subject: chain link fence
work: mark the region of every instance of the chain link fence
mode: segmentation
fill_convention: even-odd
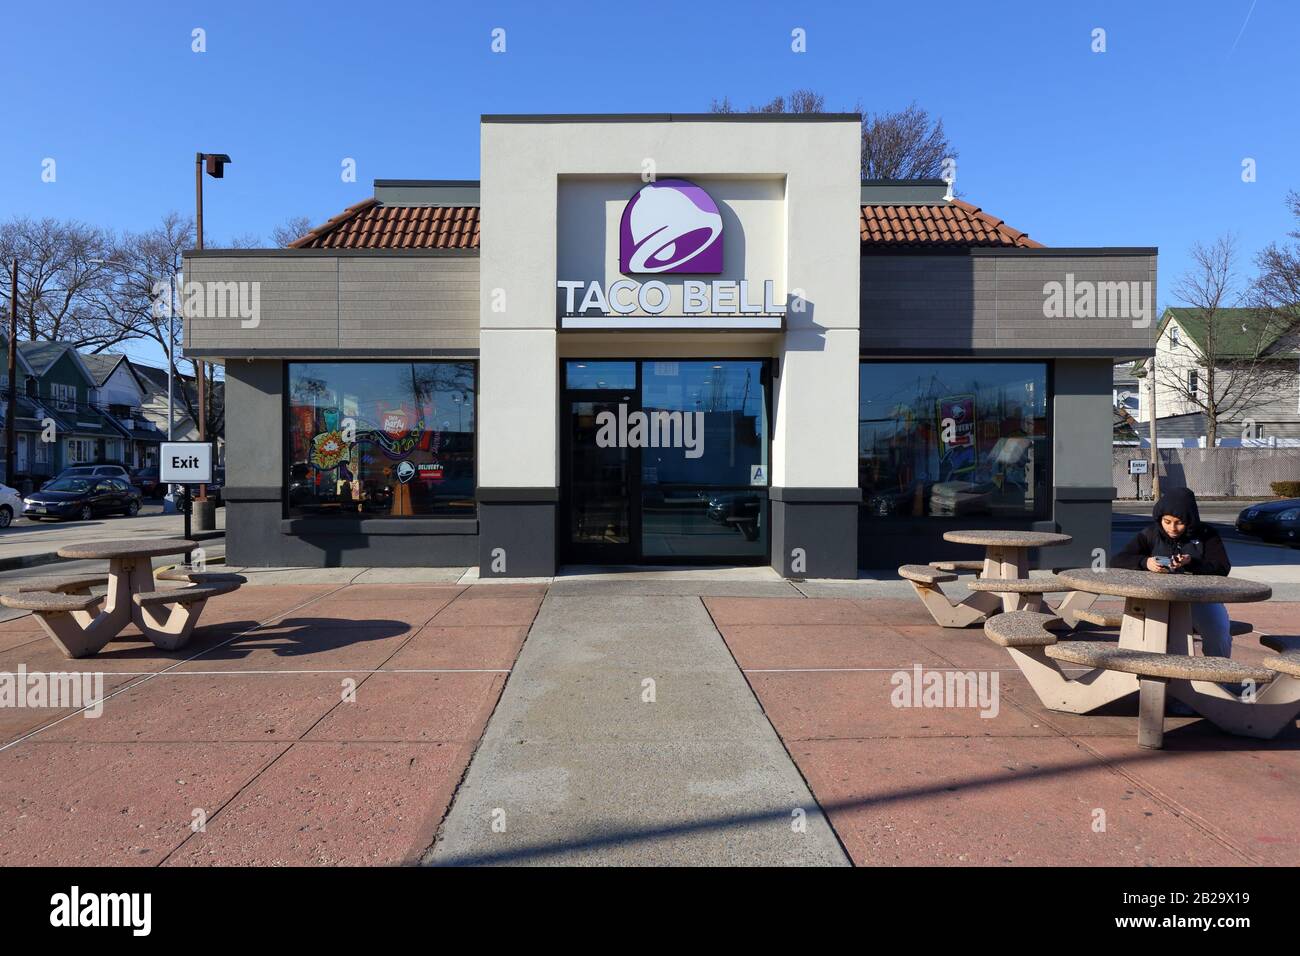
[[[1218,447],[1214,448],[1162,448],[1158,450],[1161,491],[1184,487],[1191,488],[1200,498],[1265,498],[1273,496],[1269,484],[1278,481],[1300,481],[1300,448],[1257,448]],[[1113,481],[1119,499],[1148,498],[1151,493],[1151,475],[1130,476],[1128,463],[1132,459],[1149,459],[1149,448],[1119,446],[1113,449]]]

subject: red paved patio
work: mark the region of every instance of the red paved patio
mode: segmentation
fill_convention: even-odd
[[[190,647],[163,653],[131,633],[91,659],[67,661],[28,616],[0,624],[0,672],[84,671],[104,673],[104,715],[90,720],[71,709],[0,707],[0,865],[397,864],[415,862],[432,842],[546,593],[541,585],[279,585],[246,588],[210,602]],[[1140,751],[1134,716],[1071,716],[1044,711],[1006,654],[975,629],[955,631],[936,628],[914,599],[703,598],[754,692],[856,864],[1295,864],[1300,861],[1300,733],[1294,728],[1273,742],[1229,737],[1194,717],[1170,719],[1164,752]],[[998,714],[984,719],[972,708],[904,708],[891,705],[892,674],[917,667],[998,674]],[[1272,602],[1233,608],[1233,615],[1273,634],[1294,631],[1300,605]],[[1237,656],[1248,661],[1269,654],[1253,635],[1236,640]],[[191,829],[198,810],[207,819],[204,830]]]
[[[1044,710],[1006,652],[983,637],[982,629],[947,630],[935,626],[917,600],[705,598],[706,605],[765,710],[856,865],[1175,865],[1300,864],[1300,735],[1294,727],[1272,742],[1230,737],[1197,718],[1170,718],[1163,751],[1141,751],[1136,744],[1136,716],[1074,716]],[[894,672],[927,669],[997,672],[1000,692],[998,714],[987,719],[971,708],[895,707],[891,702]],[[1273,602],[1232,607],[1232,615],[1270,633],[1295,633],[1300,604]],[[1235,639],[1235,656],[1249,662],[1270,653],[1251,635]]]
[[[503,687],[545,590],[534,586],[321,585],[249,587],[210,602],[189,647],[162,653],[132,631],[91,659],[68,661],[28,617],[0,624],[0,671],[103,671],[108,698],[99,717],[88,718],[71,709],[0,707],[0,865],[393,864],[413,862],[429,846]],[[196,810],[206,817],[205,829],[195,833]],[[355,686],[355,702],[344,702],[344,688]]]

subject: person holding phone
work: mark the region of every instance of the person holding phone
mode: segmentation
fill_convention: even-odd
[[[1190,489],[1175,489],[1161,496],[1153,508],[1153,524],[1139,532],[1110,563],[1116,568],[1156,572],[1228,576],[1232,567],[1220,535],[1213,527],[1201,521],[1195,495]],[[1197,603],[1191,605],[1193,625],[1202,638],[1202,652],[1207,656],[1230,657],[1232,648],[1228,612],[1221,603]]]

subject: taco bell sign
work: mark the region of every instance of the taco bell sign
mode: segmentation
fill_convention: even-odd
[[[702,188],[684,179],[666,179],[646,184],[625,206],[620,222],[620,271],[625,274],[664,274],[669,273],[720,274],[723,267],[722,217],[715,202]]]
[[[724,222],[716,201],[700,186],[686,179],[672,178],[646,183],[629,199],[621,213],[618,235],[618,268],[624,277],[606,285],[599,281],[558,280],[562,328],[664,329],[669,328],[709,328],[780,329],[786,311],[784,302],[775,301],[775,280],[701,279],[697,276],[719,276],[724,266]],[[639,276],[689,277],[674,282],[652,277],[643,282],[626,277]]]

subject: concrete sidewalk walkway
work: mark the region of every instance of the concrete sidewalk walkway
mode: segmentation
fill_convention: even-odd
[[[846,856],[723,642],[699,595],[638,596],[556,592],[548,594],[426,864],[691,864],[844,865]]]

